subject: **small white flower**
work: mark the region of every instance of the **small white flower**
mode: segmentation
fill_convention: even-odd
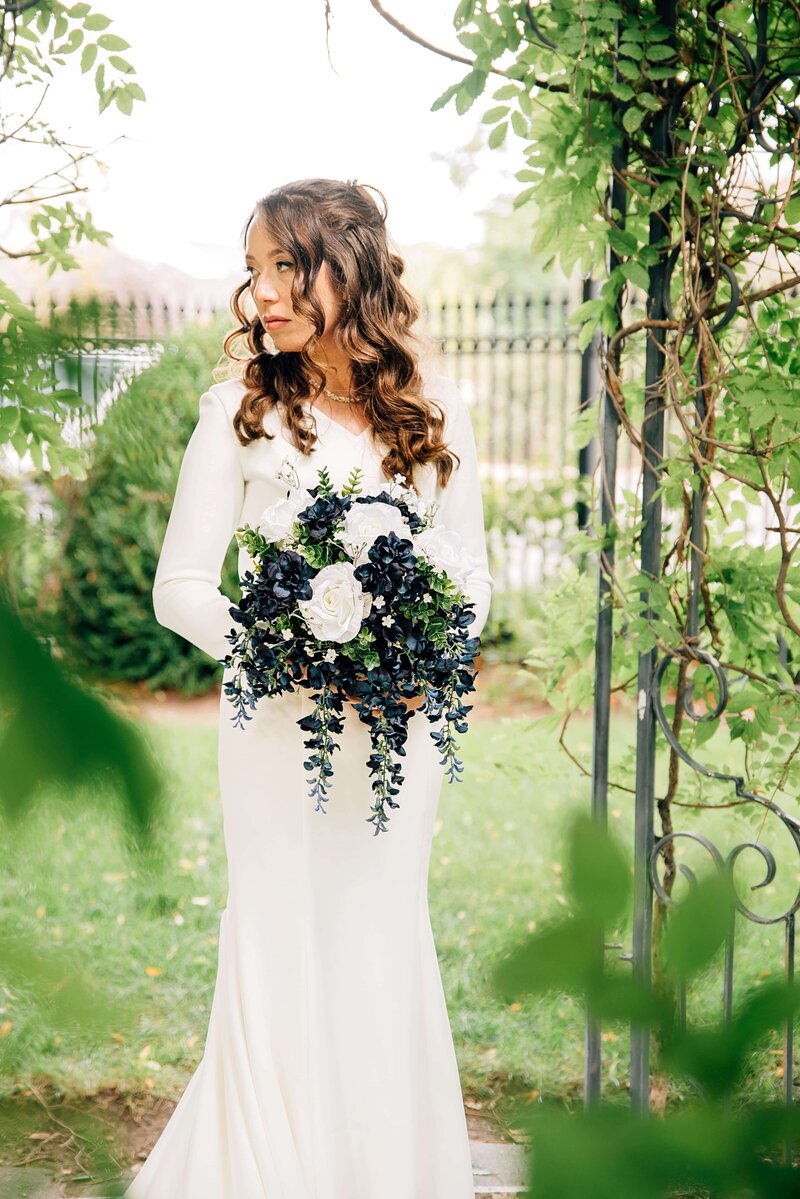
[[[293,635],[290,629],[284,628],[281,633],[283,639],[287,641],[292,639]]]
[[[740,717],[747,722],[751,722],[755,720],[756,713],[755,709],[751,707],[752,708],[745,709],[740,712]]]
[[[293,460],[287,455],[282,461],[280,470],[275,474],[275,478],[289,483],[292,488],[299,488],[299,480]]]
[[[428,603],[432,602],[432,597],[430,593],[426,592],[422,597],[424,602]]]
[[[373,598],[373,606],[378,609],[384,608],[385,604],[385,599],[383,595],[379,595]]]
[[[389,627],[394,623],[394,618],[390,613],[382,618],[383,625]]]
[[[325,652],[324,656],[324,660],[330,663],[335,662],[337,656],[336,650],[332,647]]]
[[[394,481],[399,482],[403,485],[406,481],[406,476],[400,472],[394,474]]]

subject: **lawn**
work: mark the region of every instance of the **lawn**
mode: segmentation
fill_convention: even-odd
[[[112,796],[99,794],[83,807],[51,796],[41,802],[21,832],[6,832],[0,845],[0,891],[7,921],[30,945],[75,952],[120,1010],[117,1026],[104,1030],[56,1028],[35,995],[3,986],[0,1020],[4,1096],[45,1079],[70,1096],[105,1087],[177,1098],[201,1056],[216,969],[218,923],[227,892],[216,768],[216,726],[206,722],[142,726],[169,778],[170,808],[166,856],[171,868],[157,887],[138,872],[122,848]],[[580,1003],[562,994],[505,1005],[490,993],[487,980],[491,964],[504,947],[567,910],[561,858],[563,833],[570,816],[588,803],[588,781],[559,747],[551,725],[519,716],[476,720],[464,742],[465,780],[443,788],[430,865],[431,916],[465,1092],[492,1105],[515,1094],[578,1100],[582,1079],[583,1025]],[[782,928],[740,923],[737,953],[736,993],[782,970]],[[723,848],[754,835],[754,826],[736,809],[696,817],[687,811],[686,827],[699,827]],[[754,1098],[778,1095],[778,1032],[752,1063],[744,1094]],[[627,1033],[620,1027],[604,1031],[605,1091],[618,1095],[626,1086]],[[798,880],[798,866],[784,837],[775,884],[757,894],[777,912]],[[689,1008],[699,1019],[715,1018],[721,1007],[721,975],[713,969],[695,990]],[[632,825],[632,796],[612,791],[610,820],[624,841]],[[628,753],[634,731],[632,718],[620,714],[614,720],[614,759]],[[583,762],[589,762],[591,726],[585,718],[572,726],[570,745]],[[621,928],[608,936],[630,948],[629,931]]]

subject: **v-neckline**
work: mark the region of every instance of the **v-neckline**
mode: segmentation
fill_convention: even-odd
[[[333,417],[325,410],[314,406],[309,402],[307,402],[307,409],[316,417],[320,414],[325,417],[330,425],[334,425],[340,429],[354,440],[358,441],[370,432],[370,426],[368,425],[358,433],[355,433]]]

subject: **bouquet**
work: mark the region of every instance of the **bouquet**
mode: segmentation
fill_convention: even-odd
[[[287,458],[277,476],[291,485],[286,497],[263,510],[255,529],[246,523],[235,531],[238,544],[246,549],[255,568],[244,572],[241,602],[228,610],[239,627],[226,635],[233,648],[223,661],[236,672],[222,687],[236,710],[232,723],[241,729],[260,698],[293,691],[299,686],[312,691],[313,711],[296,722],[311,737],[303,743],[312,752],[303,764],[313,775],[309,796],[317,801],[315,810],[326,811],[336,734],[343,732],[343,703],[352,701],[361,721],[369,727],[371,751],[367,762],[375,799],[368,822],[375,825],[374,835],[387,829],[388,815],[403,779],[398,758],[404,756],[409,722],[418,710],[434,723],[444,714],[443,727],[430,731],[452,782],[461,780],[455,733],[467,732],[466,716],[472,706],[461,703],[461,697],[474,690],[474,660],[481,641],[467,634],[474,607],[460,588],[476,563],[458,533],[432,522],[437,508],[418,497],[401,475],[362,494],[361,467],[354,467],[341,491],[334,489],[325,467],[317,471],[318,484],[302,489]],[[409,708],[403,700],[423,697],[422,707]]]

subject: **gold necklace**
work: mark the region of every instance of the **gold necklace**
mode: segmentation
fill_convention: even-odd
[[[348,396],[340,395],[332,391],[328,387],[324,387],[323,390],[325,395],[336,401],[350,403],[361,402],[359,397]]]

